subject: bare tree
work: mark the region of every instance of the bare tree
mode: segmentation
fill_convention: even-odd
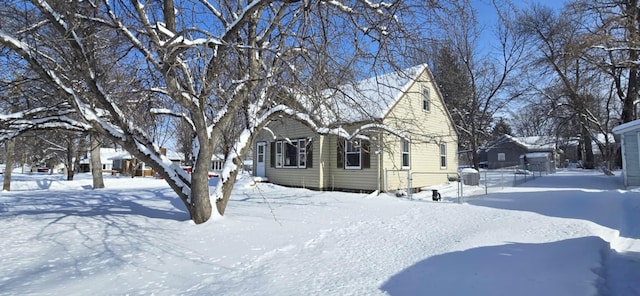
[[[10,139],[5,141],[6,156],[5,161],[5,165],[3,181],[3,191],[11,191],[11,180],[12,172],[14,167],[15,145],[15,139]]]
[[[101,148],[101,144],[99,140],[98,141],[98,136],[94,134],[90,134],[90,156],[91,168],[93,184],[93,188],[96,189],[104,188],[104,183],[102,173],[101,153],[100,152]]]
[[[444,94],[447,106],[453,117],[460,135],[459,150],[467,152],[474,168],[479,168],[478,148],[490,137],[496,114],[505,110],[509,103],[521,96],[524,91],[518,83],[519,66],[523,62],[524,40],[512,25],[515,14],[510,2],[494,1],[494,6],[500,17],[494,32],[497,40],[489,51],[483,53],[479,40],[482,30],[477,22],[476,12],[470,3],[466,2],[457,7],[455,17],[445,16],[440,19],[444,37],[437,48],[434,60],[434,74]]]
[[[582,49],[581,58],[596,66],[607,76],[612,88],[612,92],[618,99],[621,104],[620,115],[620,121],[624,123],[639,118],[634,106],[638,103],[638,95],[640,80],[638,61],[640,57],[640,8],[637,0],[577,0],[566,7],[571,15],[581,15],[584,19],[581,39],[577,45]]]
[[[120,144],[138,159],[152,166],[181,198],[195,223],[207,222],[212,213],[207,173],[216,146],[224,142],[225,162],[220,181],[212,193],[218,214],[224,214],[242,157],[246,154],[255,134],[275,116],[282,115],[296,118],[318,132],[338,134],[350,138],[354,136],[339,126],[330,126],[316,110],[326,101],[326,89],[337,88],[351,77],[357,77],[352,69],[365,69],[368,73],[376,69],[388,70],[386,59],[395,55],[394,50],[403,46],[398,41],[414,32],[403,27],[403,19],[411,18],[414,3],[399,1],[281,1],[267,0],[245,1],[111,1],[101,0],[69,2],[18,0],[7,4],[15,16],[0,29],[0,44],[21,58],[21,64],[33,69],[38,78],[55,90],[55,96],[65,102],[59,109],[46,111],[54,114],[61,127],[71,127],[99,133]],[[146,119],[152,114],[174,116],[189,124],[194,135],[194,154],[193,173],[189,175],[161,155],[155,138],[137,124],[128,102],[138,102]],[[419,8],[437,9],[437,4],[429,2]],[[76,113],[80,120],[72,120],[67,113]],[[38,119],[47,118],[46,114],[39,113]],[[230,130],[234,136],[224,140]],[[370,128],[385,129],[377,124]]]
[[[558,125],[572,128],[576,137],[580,140],[585,168],[593,168],[595,164],[592,144],[594,137],[594,131],[602,131],[606,135],[610,129],[607,122],[611,112],[601,112],[602,102],[607,102],[606,96],[595,91],[601,89],[607,89],[601,74],[592,63],[588,63],[584,58],[584,47],[581,43],[582,38],[581,25],[584,21],[581,15],[573,14],[566,10],[558,14],[547,7],[534,5],[530,9],[523,12],[520,19],[520,25],[523,33],[531,37],[533,59],[530,68],[540,70],[529,72],[537,77],[547,77],[549,84],[554,86],[546,90],[554,90],[542,94],[550,103],[549,115],[559,119]],[[612,107],[607,103],[607,110]],[[556,77],[557,83],[551,79]]]

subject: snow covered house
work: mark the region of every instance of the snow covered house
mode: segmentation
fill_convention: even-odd
[[[640,186],[640,120],[635,120],[615,127],[612,132],[620,136],[621,141],[623,178],[624,186],[629,187],[633,187]]]
[[[110,148],[100,148],[100,158],[102,166],[102,171],[109,172],[113,170],[113,163],[114,161],[110,159],[115,156],[120,154],[125,153],[122,149]],[[79,171],[82,172],[90,172],[91,170],[90,165],[91,167],[90,158],[90,152],[86,152],[88,154],[79,161],[80,166]]]
[[[489,142],[479,150],[479,159],[482,166],[489,169],[495,169],[511,167],[516,167],[523,168],[525,164],[525,156],[527,156],[526,161],[528,163],[535,160],[536,165],[528,168],[530,170],[541,170],[548,171],[552,169],[555,170],[555,162],[558,154],[555,148],[555,139],[548,137],[515,137],[505,134]]]
[[[119,150],[119,153],[117,153],[108,158],[109,160],[113,162],[112,169],[117,172],[121,174],[148,177],[149,176],[155,176],[155,171],[148,165],[138,160],[134,157],[128,152],[123,150]],[[183,156],[176,152],[165,148],[161,148],[161,152],[169,158],[174,164],[180,165],[183,160]]]
[[[414,192],[426,187],[447,182],[451,176],[457,176],[458,162],[457,154],[458,136],[451,117],[444,104],[443,99],[427,66],[420,65],[411,68],[367,79],[343,88],[321,100],[323,107],[317,109],[324,117],[329,126],[346,130],[349,134],[374,124],[381,124],[403,133],[397,133],[375,129],[366,129],[352,140],[333,134],[319,134],[295,119],[284,117],[272,121],[256,138],[254,152],[254,175],[267,178],[270,182],[282,185],[320,190],[337,190],[363,192],[388,191],[411,188]]]

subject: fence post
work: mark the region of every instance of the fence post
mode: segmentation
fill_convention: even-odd
[[[407,192],[409,199],[411,199],[413,194],[412,191],[412,186],[411,182],[412,180],[410,171],[407,171]]]
[[[458,197],[458,203],[462,204],[462,200],[464,197],[464,182],[462,182],[463,176],[461,176],[460,181],[459,179],[458,184],[460,184],[460,197]]]
[[[485,177],[484,179],[485,187],[485,195],[488,195],[488,185],[487,176],[487,172],[485,169],[484,173]]]

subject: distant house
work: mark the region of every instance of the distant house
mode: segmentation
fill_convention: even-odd
[[[210,166],[208,170],[208,174],[209,178],[218,177],[224,167],[224,154],[214,153],[211,158]],[[245,160],[241,169],[244,171],[251,171],[252,160]],[[184,168],[190,175],[192,168],[192,166],[185,166]]]
[[[404,70],[364,80],[322,100],[326,105],[322,112],[341,115],[333,117],[327,116],[330,125],[343,128],[350,133],[370,123],[382,124],[403,132],[403,136],[377,130],[367,130],[351,141],[337,135],[320,135],[294,119],[285,117],[274,120],[257,136],[253,156],[254,175],[267,178],[270,182],[283,185],[321,190],[337,190],[371,192],[376,190],[387,191],[410,188],[414,190],[447,182],[449,176],[457,176],[458,162],[457,154],[458,138],[454,125],[432,76],[425,64]],[[346,95],[353,106],[334,98]]]
[[[518,168],[526,168],[530,170],[541,170],[545,171],[554,170],[557,153],[555,146],[555,140],[548,137],[515,137],[505,134],[489,142],[479,150],[479,159],[482,167],[490,169],[495,169],[511,167]]]
[[[100,148],[100,158],[102,166],[102,170],[105,172],[109,172],[113,170],[113,165],[114,161],[110,159],[115,156],[120,154],[125,153],[122,149],[110,148]],[[80,167],[79,168],[79,172],[91,172],[90,163],[90,156],[88,151],[86,156],[80,159],[79,163]]]
[[[107,159],[112,162],[112,170],[121,174],[127,175],[142,176],[148,177],[149,176],[155,176],[155,171],[148,165],[143,162],[138,160],[127,151],[119,150],[119,152],[114,154]],[[177,165],[181,165],[184,156],[176,152],[162,147],[160,152],[167,156],[167,158]]]
[[[619,135],[621,140],[622,160],[623,179],[625,187],[633,187],[640,186],[640,120],[635,120],[615,127],[612,132]]]
[[[596,165],[608,160],[606,156],[610,157],[615,154],[618,147],[613,134],[606,134],[607,135],[600,133],[592,135],[592,141],[591,145],[595,163]],[[559,166],[564,166],[571,164],[580,163],[585,157],[585,150],[578,138],[571,138],[567,139],[558,139],[558,147],[562,152],[560,160],[558,163]]]

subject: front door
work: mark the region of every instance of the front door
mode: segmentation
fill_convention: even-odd
[[[256,152],[256,176],[260,177],[264,177],[266,176],[265,167],[266,169],[265,163],[266,147],[266,143],[264,142],[259,142],[257,143]]]

